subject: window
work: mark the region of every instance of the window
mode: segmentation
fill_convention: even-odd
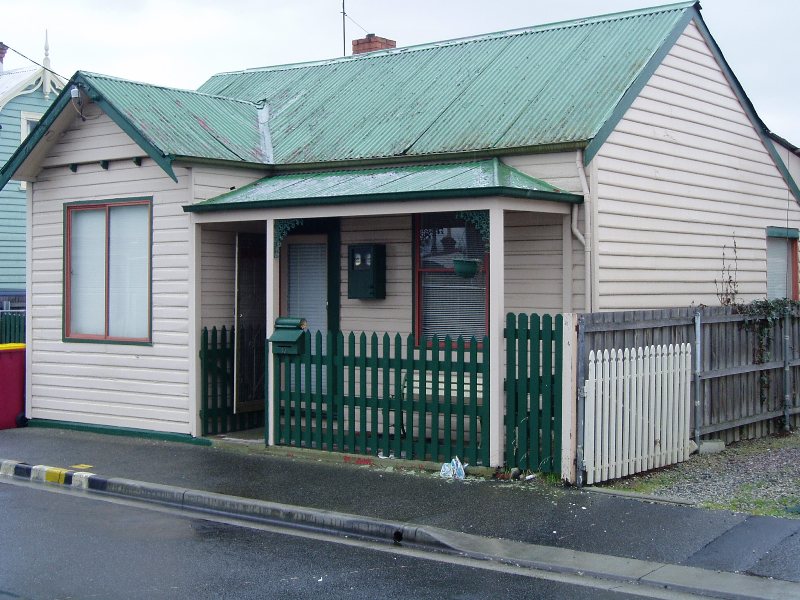
[[[150,325],[150,287],[151,203],[149,199],[133,199],[106,203],[71,205],[66,206],[66,277],[65,338],[74,339],[149,342],[151,334]]]
[[[798,234],[797,230],[772,227],[768,227],[767,232],[767,295],[768,299],[783,298],[798,299],[798,245],[797,240]]]
[[[20,113],[20,143],[24,141],[38,123],[42,115],[41,114],[22,111]],[[26,182],[20,182],[20,190],[26,190]]]
[[[482,338],[487,332],[488,277],[485,268],[480,268],[473,277],[463,277],[455,273],[454,261],[458,259],[479,259],[485,267],[488,263],[485,259],[485,245],[479,233],[472,225],[457,218],[454,213],[433,213],[420,215],[415,220],[415,242],[416,264],[415,280],[416,292],[416,330],[418,339],[437,335],[441,338],[449,334],[454,340],[459,336]]]

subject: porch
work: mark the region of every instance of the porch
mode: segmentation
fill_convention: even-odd
[[[184,209],[192,214],[195,261],[194,289],[197,331],[204,327],[231,346],[227,350],[197,345],[197,352],[230,352],[231,368],[217,375],[231,386],[215,387],[204,374],[197,384],[199,395],[226,395],[239,423],[266,401],[267,443],[302,445],[330,450],[449,460],[454,453],[471,462],[501,467],[511,455],[513,464],[529,465],[527,447],[509,454],[506,438],[519,438],[509,433],[505,414],[517,414],[518,403],[507,409],[506,313],[571,312],[574,304],[583,304],[583,248],[572,242],[572,214],[582,198],[537,181],[495,159],[477,162],[276,176]],[[304,317],[309,329],[303,352],[294,357],[276,356],[271,345],[263,346],[278,316]],[[221,406],[203,399],[196,430],[212,434],[216,428],[205,419]],[[535,408],[534,422],[552,422],[551,408]],[[552,373],[542,374],[544,390],[553,390]],[[263,381],[255,385],[242,379],[244,372]],[[458,263],[472,264],[472,272],[460,272]],[[552,457],[550,450],[535,451],[533,456]],[[539,358],[544,349],[529,350]],[[535,384],[524,383],[523,392]]]
[[[489,368],[490,344],[488,338],[434,338],[416,346],[412,335],[404,339],[400,335],[332,332],[300,333],[300,354],[273,354],[272,362],[264,362],[265,379],[268,383],[261,411],[236,412],[233,400],[235,331],[203,330],[201,358],[203,378],[202,416],[204,436],[265,425],[265,442],[272,436],[273,444],[345,453],[443,462],[457,455],[468,464],[490,466],[491,436],[499,433],[492,425],[491,398],[484,383],[491,380]],[[563,315],[507,315],[504,352],[507,357],[501,411],[503,462],[510,467],[556,473],[561,472],[562,392],[565,379],[572,376],[564,370],[564,330],[572,327],[572,319]]]

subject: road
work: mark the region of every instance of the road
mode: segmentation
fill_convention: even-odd
[[[542,579],[512,567],[487,563],[476,565],[467,560],[356,540],[331,541],[318,535],[288,535],[260,525],[240,526],[215,517],[195,518],[167,509],[117,500],[107,501],[72,493],[57,493],[38,487],[0,482],[0,599],[181,598],[370,598],[461,598],[569,598],[598,600],[628,598],[629,594],[586,586],[593,580],[551,574]]]

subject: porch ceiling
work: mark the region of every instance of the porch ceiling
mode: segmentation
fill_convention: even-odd
[[[239,189],[184,208],[188,212],[202,212],[228,210],[398,201],[403,200],[436,199],[498,196],[569,203],[583,203],[583,196],[563,191],[543,181],[530,177],[495,158],[481,161],[403,166],[369,169],[359,169],[294,173],[267,177]]]

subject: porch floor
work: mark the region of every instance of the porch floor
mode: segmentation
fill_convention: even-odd
[[[246,444],[261,445],[265,445],[265,428],[261,427],[215,435],[206,436],[212,439],[217,439],[226,441]]]

